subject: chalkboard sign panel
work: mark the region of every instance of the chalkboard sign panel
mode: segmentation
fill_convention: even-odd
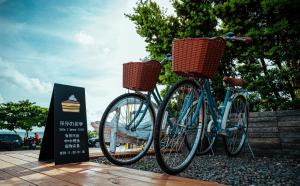
[[[84,88],[58,84],[54,84],[52,96],[46,125],[43,139],[39,159],[41,161],[54,161],[56,165],[60,164],[89,161],[87,126],[86,112],[85,93]]]

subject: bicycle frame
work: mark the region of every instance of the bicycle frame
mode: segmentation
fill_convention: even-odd
[[[225,93],[224,101],[220,109],[217,108],[215,101],[211,93],[210,83],[208,79],[204,79],[200,89],[201,93],[197,102],[197,105],[196,110],[192,117],[191,124],[195,123],[196,120],[199,115],[200,110],[203,102],[206,97],[207,101],[209,110],[210,109],[212,120],[214,124],[215,128],[214,129],[217,133],[225,129],[226,125],[226,118],[228,114],[231,102],[231,98],[234,94],[233,95],[233,91],[228,85],[226,88],[226,95]],[[191,107],[192,101],[191,95],[187,95],[180,112],[180,115],[178,120],[177,123],[178,124],[185,120],[186,115],[187,117],[188,109]]]
[[[149,109],[149,105],[151,104],[151,94],[153,98],[157,105],[160,105],[162,101],[162,99],[157,88],[157,86],[155,86],[154,90],[147,93],[146,99],[145,102],[140,105],[136,113],[134,113],[134,117],[130,122],[130,123],[126,125],[126,127],[129,131],[130,126],[132,126],[130,130],[134,131],[140,124],[144,118],[148,109]],[[136,123],[136,119],[140,116],[139,120]],[[142,109],[144,105],[146,106],[142,111]],[[139,91],[138,93],[140,93]],[[141,113],[141,117],[140,115]]]
[[[206,96],[208,104],[208,106],[212,115],[213,123],[215,124],[216,128],[215,127],[216,132],[218,132],[226,128],[226,118],[227,117],[223,117],[228,115],[229,110],[227,105],[230,104],[231,104],[230,99],[230,98],[232,95],[232,89],[231,91],[230,87],[226,87],[226,93],[224,99],[224,101],[220,109],[217,108],[214,98],[213,98],[211,93],[210,84],[209,80],[205,79],[204,81],[204,85],[202,89],[204,92]],[[225,122],[223,122],[224,118],[225,118]]]
[[[191,124],[193,124],[196,120],[198,114],[199,114],[200,110],[204,97],[206,97],[210,111],[212,114],[213,123],[216,124],[216,131],[219,132],[224,129],[225,129],[226,125],[226,118],[228,114],[231,103],[232,98],[230,97],[238,94],[233,94],[233,90],[228,86],[226,88],[226,94],[220,110],[218,109],[214,100],[211,94],[210,83],[208,79],[204,79],[202,84],[200,90],[202,90],[198,102],[197,106],[196,111],[193,116]],[[183,105],[179,113],[179,118],[177,122],[177,124],[182,123],[180,122],[184,121],[192,102],[191,103],[192,98],[188,99],[190,100],[185,100]],[[251,43],[252,39],[248,37],[235,37],[233,33],[229,32],[226,36],[221,37],[223,36],[212,37],[215,38],[221,38],[225,40],[236,41],[241,41],[247,43]]]
[[[126,129],[129,130],[130,126],[134,123],[135,123],[135,121],[138,117],[140,113],[141,111],[142,113],[140,114],[142,114],[140,118],[137,123],[138,124],[133,124],[135,125],[130,129],[133,131],[139,126],[141,122],[144,118],[148,109],[149,109],[149,105],[151,104],[151,95],[153,96],[154,100],[158,106],[162,103],[162,97],[161,97],[157,88],[157,86],[155,86],[154,90],[147,93],[146,100],[146,107],[143,111],[142,108],[144,104],[144,103],[140,105],[137,112],[135,114],[134,112],[134,117],[130,122],[127,126],[126,124]],[[165,58],[159,63],[163,64],[167,61],[172,59],[168,53]],[[135,92],[138,94],[143,94],[137,91]]]

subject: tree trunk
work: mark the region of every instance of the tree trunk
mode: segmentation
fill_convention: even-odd
[[[300,70],[299,72],[300,68],[300,60],[287,60],[287,63],[286,63],[288,67],[288,68],[292,69],[296,69],[296,72],[297,70],[299,74]],[[296,99],[296,95],[295,90],[292,84],[293,83],[289,81],[287,82],[288,84],[288,91],[291,96],[292,100],[294,101]],[[300,77],[298,77],[297,78],[297,73],[295,79],[296,81],[297,79],[298,78],[300,79]]]
[[[279,93],[276,87],[272,81],[270,79],[269,83],[272,88],[273,88],[273,92],[276,98],[277,99],[281,98],[280,97]],[[267,76],[269,75],[269,74],[267,70],[267,67],[265,62],[263,58],[260,58],[261,66],[262,64],[263,71],[266,77]]]

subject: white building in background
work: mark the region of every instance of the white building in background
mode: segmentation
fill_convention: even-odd
[[[98,135],[99,133],[99,131],[100,121],[94,121],[96,122],[91,122],[91,126],[95,129],[93,130],[97,132]]]

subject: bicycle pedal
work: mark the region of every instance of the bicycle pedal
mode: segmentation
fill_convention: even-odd
[[[218,134],[225,136],[227,136],[228,135],[225,130],[223,130]]]

